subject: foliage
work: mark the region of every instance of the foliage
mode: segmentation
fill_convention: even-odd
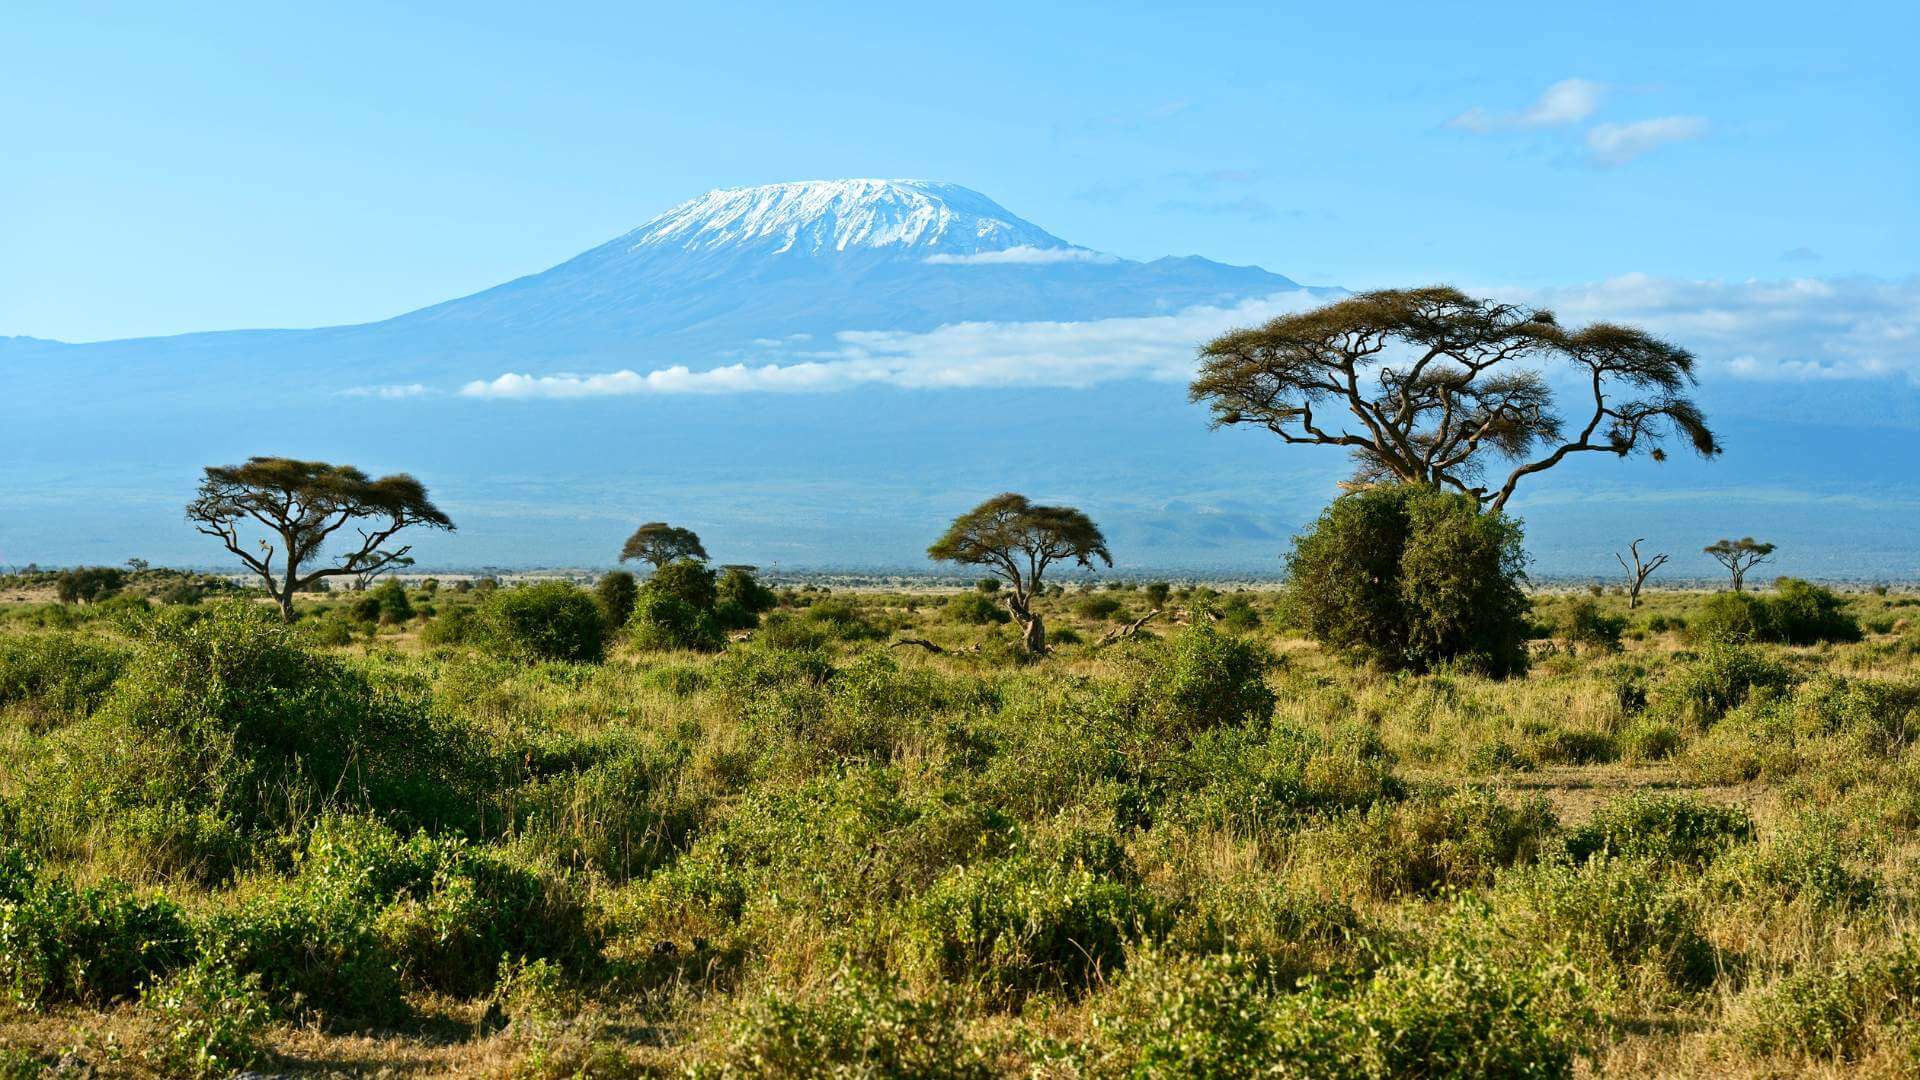
[[[271,1012],[260,990],[258,975],[241,976],[230,965],[205,955],[193,964],[177,971],[146,989],[142,1003],[160,1017],[167,1031],[149,1057],[164,1075],[206,1080],[227,1077],[260,1061],[265,1053],[260,1041]]]
[[[769,1076],[802,1078],[877,1077],[916,1077],[928,1080],[967,1080],[994,1075],[978,1047],[964,1040],[951,1003],[913,998],[896,983],[860,969],[842,968],[817,992],[803,996],[771,991],[758,998],[726,1029],[720,1059],[710,1074],[718,1077]]]
[[[623,570],[616,570],[601,575],[595,583],[594,596],[610,634],[619,630],[629,621],[636,602],[639,586],[633,574]]]
[[[663,522],[649,522],[638,527],[625,542],[619,559],[623,562],[636,559],[649,562],[657,569],[679,561],[693,561],[704,564],[709,558],[697,534],[690,530],[669,525]]]
[[[591,594],[567,582],[547,581],[494,591],[479,608],[480,638],[496,655],[532,662],[551,661],[598,664],[605,656],[606,629],[599,606]]]
[[[1480,512],[1470,498],[1409,485],[1355,491],[1334,501],[1288,554],[1288,596],[1296,621],[1320,642],[1392,668],[1420,670],[1451,663],[1502,676],[1524,670],[1527,602],[1523,589],[1524,562],[1519,525],[1501,514]]]
[[[1500,511],[1520,481],[1578,453],[1603,452],[1622,457],[1647,449],[1662,460],[1662,442],[1679,438],[1705,458],[1721,451],[1692,398],[1695,359],[1689,352],[1635,328],[1603,322],[1572,330],[1561,327],[1552,312],[1468,297],[1447,286],[1422,288],[1378,290],[1351,295],[1309,311],[1278,316],[1262,326],[1231,331],[1201,346],[1201,370],[1190,387],[1190,400],[1207,403],[1217,425],[1248,424],[1267,428],[1290,442],[1344,447],[1355,457],[1357,483],[1397,482],[1457,490]],[[1564,428],[1552,385],[1544,374],[1525,365],[1536,360],[1558,360],[1591,389],[1591,400],[1578,403],[1588,421]],[[1474,483],[1494,463],[1511,470],[1496,490]],[[1340,427],[1348,414],[1360,422]]]
[[[1123,712],[1143,730],[1165,735],[1186,736],[1215,727],[1259,724],[1271,717],[1277,697],[1264,680],[1275,661],[1264,648],[1218,631],[1204,620],[1197,620],[1166,641],[1136,648],[1130,659],[1130,679],[1122,685],[1118,703]]]
[[[77,567],[60,573],[56,585],[56,595],[61,603],[93,603],[114,595],[124,586],[126,577],[123,571],[115,567]]]

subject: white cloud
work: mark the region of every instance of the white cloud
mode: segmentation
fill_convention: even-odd
[[[534,375],[511,373],[465,385],[459,393],[480,398],[566,398],[643,394],[729,393],[751,391],[826,391],[873,383],[918,389],[1023,386],[1082,387],[1113,380],[1136,378],[1179,380],[1192,374],[1196,345],[1228,329],[1258,323],[1283,312],[1302,310],[1319,302],[1313,295],[1299,290],[1223,307],[1200,306],[1169,315],[1106,319],[1084,322],[958,323],[925,332],[849,331],[836,335],[833,347],[792,363],[739,364],[696,372],[681,364],[643,373],[629,370],[598,374]]]
[[[1024,245],[1004,249],[959,255],[941,253],[927,257],[924,262],[934,265],[1037,265],[1080,262],[1089,263],[1111,263],[1119,261],[1116,256],[1083,248],[1040,248]]]
[[[947,325],[928,332],[848,331],[803,352],[772,352],[764,364],[738,363],[696,372],[686,365],[602,373],[509,374],[464,385],[460,394],[485,399],[559,399],[607,396],[765,392],[830,392],[867,384],[916,389],[1007,387],[1083,387],[1122,379],[1184,380],[1193,373],[1195,348],[1213,335],[1324,302],[1302,290],[1226,306],[1197,306],[1174,314],[1073,322],[978,322]],[[1694,350],[1708,369],[1763,379],[1855,378],[1901,374],[1920,385],[1920,277],[1899,281],[1805,278],[1770,281],[1694,281],[1630,274],[1591,284],[1538,289],[1484,288],[1475,292],[1553,309],[1569,325],[1609,319],[1639,325]]]
[[[366,397],[374,397],[386,399],[401,399],[432,394],[437,392],[424,384],[413,384],[379,385],[354,387],[339,392],[345,396]]]
[[[1850,378],[1902,375],[1920,385],[1920,277],[1894,281],[1852,278],[1722,281],[1697,281],[1629,274],[1593,284],[1543,289],[1491,289],[1487,293],[1553,309],[1566,324],[1612,319],[1644,327],[1692,350],[1706,363],[1746,377],[1783,379]]]
[[[1708,129],[1704,118],[1695,116],[1668,116],[1627,123],[1610,123],[1597,125],[1587,133],[1586,141],[1592,161],[1603,166],[1620,165],[1663,145],[1702,138]]]
[[[1471,108],[1450,120],[1448,126],[1477,132],[1550,127],[1579,123],[1593,114],[1606,90],[1604,84],[1580,78],[1568,78],[1548,86],[1531,106],[1518,112],[1494,113],[1479,107]]]

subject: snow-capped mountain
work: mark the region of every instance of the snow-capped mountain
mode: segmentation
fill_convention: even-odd
[[[1132,261],[1071,244],[964,186],[915,180],[839,180],[724,189],[699,196],[559,265],[474,294],[375,323],[310,330],[229,331],[79,345],[0,336],[0,549],[0,564],[116,562],[129,556],[208,565],[219,559],[179,518],[202,466],[267,452],[416,472],[462,526],[457,536],[422,538],[422,565],[590,565],[609,561],[635,521],[663,518],[695,527],[723,559],[795,565],[911,565],[950,515],[1002,489],[1084,506],[1103,524],[1119,558],[1130,566],[1274,568],[1289,534],[1328,499],[1347,462],[1246,432],[1209,433],[1204,413],[1184,401],[1181,366],[1224,319],[1254,319],[1277,300],[1312,302],[1288,277],[1190,256]],[[1887,563],[1910,539],[1889,514],[1832,512],[1870,490],[1874,507],[1915,505],[1908,423],[1837,473],[1827,447],[1867,437],[1832,430],[1836,388],[1808,384],[1815,408],[1733,410],[1739,387],[1702,388],[1730,446],[1768,444],[1774,454],[1660,467],[1582,463],[1521,501],[1541,570],[1611,566],[1608,544],[1657,492],[1663,527],[1713,536],[1767,527],[1767,538],[1831,560],[1805,574]],[[465,390],[504,383],[510,390],[560,385],[567,400],[509,401]],[[1914,402],[1912,388],[1890,387],[1888,398]]]
[[[855,179],[831,181],[810,181],[716,190],[678,205],[611,243],[628,249],[671,248],[691,252],[735,248],[776,255],[792,252],[814,255],[860,249],[966,255],[1012,248],[1061,249],[1069,245],[982,195],[959,185],[920,180]]]

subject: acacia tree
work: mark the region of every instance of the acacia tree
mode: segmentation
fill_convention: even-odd
[[[1091,570],[1097,558],[1111,568],[1112,558],[1100,529],[1082,511],[1069,507],[1037,506],[1020,494],[1001,493],[956,518],[944,535],[927,549],[931,559],[985,567],[1009,586],[998,593],[1022,628],[1022,646],[1027,653],[1038,656],[1047,650],[1043,618],[1032,609],[1031,600],[1039,594],[1047,567],[1066,559]]]
[[[1397,481],[1461,490],[1489,510],[1503,508],[1521,480],[1585,451],[1625,456],[1644,450],[1664,461],[1663,441],[1678,435],[1705,458],[1721,451],[1700,410],[1685,393],[1695,384],[1693,354],[1635,328],[1607,323],[1565,330],[1550,311],[1472,298],[1448,286],[1361,293],[1307,312],[1278,317],[1261,327],[1231,331],[1201,347],[1201,371],[1190,387],[1190,399],[1210,405],[1214,424],[1263,426],[1289,443],[1347,447],[1357,465],[1353,485]],[[1568,406],[1581,418],[1570,424],[1560,413],[1552,386],[1538,364],[1554,361],[1578,374],[1586,392]],[[1507,471],[1496,483],[1483,481],[1494,464]]]
[[[1637,608],[1638,600],[1646,579],[1668,561],[1669,556],[1663,553],[1644,561],[1638,550],[1638,545],[1644,541],[1644,537],[1633,541],[1630,545],[1629,551],[1633,564],[1628,565],[1627,558],[1616,551],[1616,558],[1622,565],[1627,578],[1630,609]]]
[[[703,563],[708,561],[709,557],[697,535],[689,529],[674,527],[662,522],[651,522],[640,525],[625,543],[620,554],[620,561],[641,560],[652,564],[657,569],[682,559],[691,558]]]
[[[453,522],[429,500],[425,487],[407,473],[372,479],[356,467],[275,457],[253,457],[239,466],[209,466],[186,515],[199,532],[217,538],[263,581],[287,622],[294,618],[293,595],[331,576],[356,576],[406,562],[411,545],[387,546],[400,531],[415,526],[454,531]],[[302,572],[336,534],[352,523],[359,542],[331,563]],[[251,522],[270,534],[256,541],[257,552],[242,544],[240,530]]]
[[[1730,574],[1733,592],[1743,592],[1745,574],[1752,568],[1767,561],[1776,549],[1776,545],[1769,542],[1757,542],[1750,536],[1739,540],[1721,539],[1702,550],[1726,567]]]

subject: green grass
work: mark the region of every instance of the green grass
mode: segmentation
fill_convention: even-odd
[[[422,1075],[1235,1075],[1253,1061],[1279,1076],[1909,1074],[1920,1023],[1920,604],[1901,594],[1847,596],[1862,640],[1809,646],[1694,640],[1704,593],[1536,596],[1531,671],[1503,682],[1468,674],[1395,675],[1351,665],[1286,630],[1274,592],[1216,594],[1196,629],[1182,594],[1131,640],[1096,644],[1154,607],[1145,589],[1066,592],[1040,602],[1059,643],[1045,660],[1019,658],[1014,628],[938,595],[788,591],[758,631],[716,653],[647,650],[616,636],[603,663],[528,662],[492,654],[455,627],[481,595],[411,592],[411,620],[357,619],[351,595],[310,603],[291,635],[214,603],[56,616],[37,604],[0,610],[0,1069],[27,1075],[68,1052],[110,1075],[352,1069],[376,1059]],[[888,647],[909,636],[947,651]]]

